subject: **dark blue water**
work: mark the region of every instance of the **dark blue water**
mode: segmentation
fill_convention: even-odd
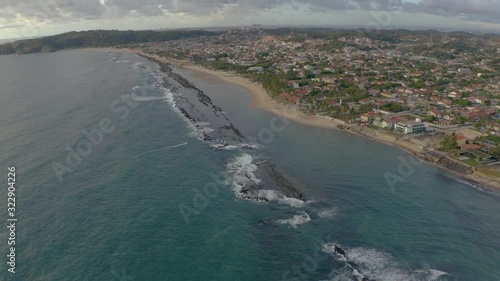
[[[111,54],[101,51],[70,51],[51,54],[0,57],[0,161],[4,186],[0,196],[2,220],[7,220],[7,166],[17,166],[17,262],[15,275],[7,272],[7,227],[0,228],[1,280],[147,280],[355,280],[357,272],[375,280],[500,280],[500,200],[497,195],[459,181],[430,165],[418,163],[403,151],[350,134],[291,123],[267,137],[261,138],[275,116],[269,113],[251,108],[251,97],[242,89],[211,78],[208,82],[187,71],[177,70],[213,99],[250,144],[258,145],[258,150],[216,150],[200,139],[193,127],[176,110],[169,90],[157,87],[157,65],[132,54]],[[304,204],[290,198],[278,198],[271,202],[255,202],[241,199],[232,178],[217,180],[215,174],[224,172],[233,177],[238,171],[233,164],[240,163],[240,171],[252,172],[253,164],[269,160],[278,172],[297,187],[310,201]],[[339,245],[346,251],[347,260],[332,253],[333,242]],[[144,89],[148,97],[129,99],[138,88]],[[388,175],[403,180],[393,186],[386,180]]]

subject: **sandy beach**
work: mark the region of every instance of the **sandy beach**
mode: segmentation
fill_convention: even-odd
[[[253,82],[239,75],[221,71],[216,71],[192,64],[191,62],[163,58],[145,53],[139,50],[129,49],[101,49],[99,50],[133,52],[145,57],[149,57],[156,60],[173,65],[177,67],[189,70],[202,79],[209,80],[214,76],[229,83],[245,88],[252,96],[253,100],[252,104],[254,108],[266,110],[285,118],[301,124],[323,128],[341,130],[338,126],[344,124],[326,117],[314,115],[310,116],[291,106],[284,105],[272,99],[262,85]],[[426,160],[424,148],[426,143],[419,142],[413,139],[406,139],[399,136],[378,131],[367,127],[355,126],[350,126],[349,129],[344,131],[359,135],[400,148],[411,154]],[[480,185],[496,191],[500,191],[500,180],[477,172],[471,175],[464,175],[448,169],[433,162],[429,162],[437,167],[468,181],[475,185]]]

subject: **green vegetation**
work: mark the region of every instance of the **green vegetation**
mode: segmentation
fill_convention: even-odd
[[[475,167],[479,165],[479,161],[478,163],[475,159],[470,159],[470,158],[466,160],[462,160],[460,161],[470,166]]]
[[[275,97],[283,92],[289,90],[287,83],[285,83],[284,79],[284,75],[280,75],[272,72],[268,73],[266,73],[259,76],[259,80],[261,81],[263,86],[268,92],[271,96]]]
[[[419,80],[415,82],[408,85],[408,87],[413,88],[425,88],[426,86],[425,81],[424,81],[421,79],[419,79]]]
[[[472,106],[472,102],[467,99],[459,99],[457,100],[453,100],[453,103],[462,107]]]
[[[432,115],[429,115],[425,117],[424,121],[427,122],[431,123],[437,120],[437,117],[436,117]]]
[[[451,135],[446,135],[441,142],[442,148],[444,151],[449,152],[456,150],[457,146],[458,146],[457,142],[457,138],[455,134],[454,133]]]
[[[229,71],[233,71],[239,73],[246,73],[248,68],[244,66],[232,64],[224,61],[216,61],[210,64],[210,66],[216,70]]]
[[[490,168],[478,168],[478,172],[479,172],[486,175],[498,178],[500,178],[500,171],[498,169]]]
[[[18,41],[11,43],[0,45],[0,54],[23,54],[43,52],[52,52],[64,49],[74,48],[97,47],[103,47],[151,42],[161,42],[165,41],[204,36],[213,36],[219,33],[199,30],[183,30],[161,31],[137,31],[97,30],[93,31],[71,32],[58,35],[34,39],[24,40]]]
[[[393,102],[391,102],[381,106],[380,109],[385,111],[397,113],[398,112],[402,112],[408,110],[408,107],[405,106],[401,104]]]
[[[497,144],[500,144],[500,137],[495,135],[489,135],[487,136],[486,136],[478,138],[478,141],[489,142]]]

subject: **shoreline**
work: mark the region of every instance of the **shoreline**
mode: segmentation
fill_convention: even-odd
[[[419,158],[430,164],[459,178],[474,186],[484,187],[494,192],[500,192],[500,179],[495,179],[486,175],[480,174],[476,171],[472,174],[468,175],[452,170],[438,163],[437,159],[425,153],[424,144],[419,144],[400,138],[395,135],[379,132],[371,128],[358,126],[349,126],[348,130],[342,128],[344,124],[335,120],[317,115],[309,116],[296,108],[282,104],[270,97],[266,90],[261,85],[239,75],[227,72],[208,69],[194,64],[190,62],[165,58],[145,53],[139,50],[129,49],[98,48],[90,50],[122,51],[135,53],[139,55],[173,65],[180,68],[191,71],[201,79],[208,79],[203,75],[209,75],[214,76],[226,82],[245,88],[252,97],[252,106],[257,109],[265,110],[300,124],[322,128],[331,129],[347,132],[402,149],[409,154]]]

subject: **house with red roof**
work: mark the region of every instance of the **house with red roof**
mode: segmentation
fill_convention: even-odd
[[[378,115],[378,113],[374,112],[370,112],[366,113],[363,113],[361,116],[361,120],[364,122],[369,122],[374,120]]]
[[[467,141],[467,138],[464,136],[460,134],[457,134],[456,137],[457,141],[457,145],[459,146],[466,145]]]
[[[477,149],[477,150],[481,149],[481,146],[477,144],[465,144],[458,146],[460,147],[462,151],[467,151],[473,149]]]

